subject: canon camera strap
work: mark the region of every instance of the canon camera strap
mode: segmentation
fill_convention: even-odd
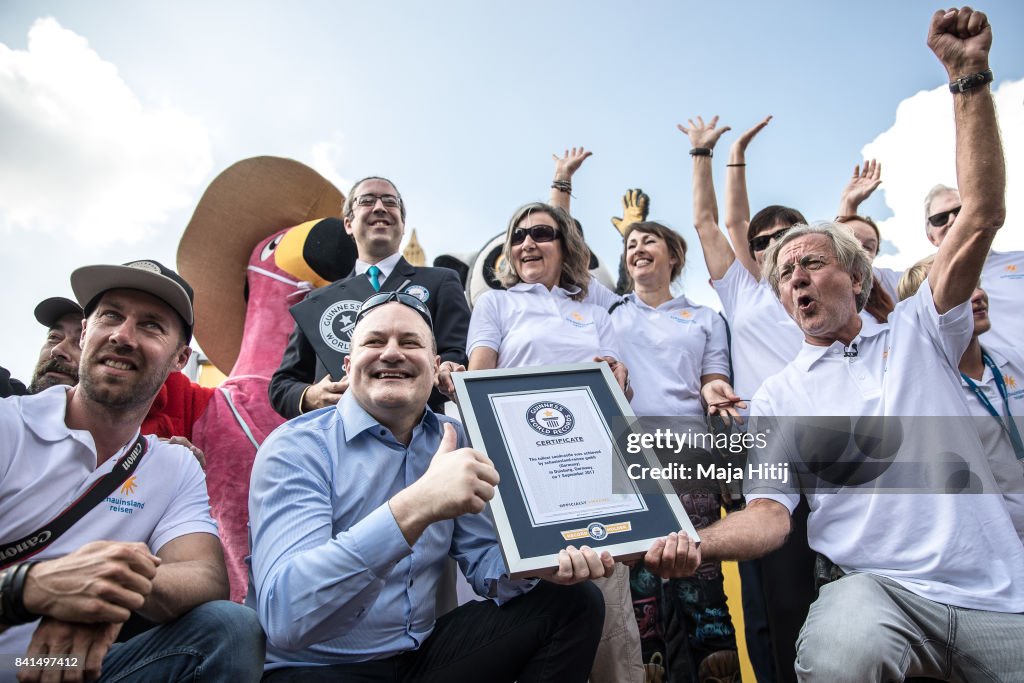
[[[136,469],[147,449],[146,439],[141,434],[128,451],[115,465],[110,472],[99,479],[75,501],[49,523],[18,540],[0,545],[0,570],[24,560],[40,552],[56,540],[90,511],[126,481]]]

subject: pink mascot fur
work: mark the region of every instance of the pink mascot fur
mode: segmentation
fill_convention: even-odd
[[[339,220],[343,198],[336,188],[312,170],[294,161],[271,157],[260,157],[236,163],[215,179],[204,194],[178,246],[178,270],[195,288],[195,336],[210,361],[229,376],[212,394],[206,409],[192,425],[192,441],[205,452],[207,483],[212,509],[223,543],[231,587],[231,600],[242,601],[247,591],[248,497],[251,470],[257,447],[283,420],[268,403],[269,376],[277,369],[294,323],[287,308],[301,300],[306,292],[348,274],[355,261],[355,248]]]

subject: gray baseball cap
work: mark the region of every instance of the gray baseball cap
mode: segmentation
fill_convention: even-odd
[[[72,272],[70,279],[73,292],[81,305],[85,316],[89,315],[96,305],[100,296],[110,289],[134,289],[148,293],[162,300],[175,310],[185,323],[187,339],[191,339],[194,318],[193,307],[194,293],[191,286],[177,273],[154,260],[138,260],[119,265],[97,265],[81,267]]]

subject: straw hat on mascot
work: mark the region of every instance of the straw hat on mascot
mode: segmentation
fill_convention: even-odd
[[[225,551],[233,601],[243,600],[247,585],[247,554],[248,492],[251,470],[257,447],[284,420],[270,406],[268,395],[269,378],[279,365],[294,323],[287,310],[309,291],[350,274],[357,252],[341,221],[342,193],[318,173],[296,161],[274,157],[258,157],[237,162],[215,178],[203,195],[181,239],[177,256],[178,270],[195,289],[195,337],[208,359],[228,377],[212,393],[206,409],[192,425],[193,442],[206,453],[207,481],[213,515],[218,524]]]

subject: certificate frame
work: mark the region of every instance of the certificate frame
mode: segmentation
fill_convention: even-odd
[[[636,453],[626,453],[614,431],[619,425],[634,431],[635,415],[606,363],[582,363],[521,368],[473,371],[453,373],[458,408],[472,447],[489,456],[502,479],[489,506],[510,578],[540,576],[558,567],[558,551],[571,544],[608,552],[619,561],[642,557],[655,539],[680,529],[699,540],[686,512],[671,487],[662,480],[654,487],[659,493],[651,493],[651,482],[644,483],[643,492],[625,473],[631,463],[650,469],[661,466],[653,451],[644,447]],[[567,490],[582,477],[569,470],[599,471],[592,478],[595,485],[612,475],[626,493],[555,505],[542,477],[538,480],[536,458],[528,457],[522,445],[527,438],[536,440],[529,447],[531,453],[554,449],[550,462],[568,462],[564,465],[548,465],[555,478],[568,477]],[[610,448],[611,462],[605,462],[602,455],[582,458],[592,451],[563,452],[578,447],[592,447],[595,443]],[[566,406],[552,398],[571,399],[573,406],[585,406],[579,418],[561,415]],[[556,405],[547,428],[538,420],[537,406]],[[580,460],[602,458],[603,465],[580,465]],[[567,506],[582,506],[579,513],[557,511]],[[560,443],[586,440],[586,444]],[[525,414],[520,408],[530,403]]]

